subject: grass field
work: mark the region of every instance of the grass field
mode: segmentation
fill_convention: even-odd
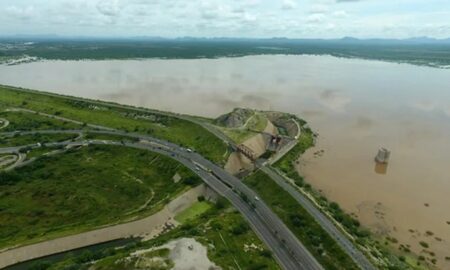
[[[73,139],[77,137],[77,134],[34,134],[32,135],[16,135],[11,137],[1,136],[0,134],[0,147],[22,146],[39,143],[43,144],[49,142],[59,142]]]
[[[223,269],[262,270],[278,270],[280,269],[270,252],[266,249],[265,245],[260,241],[240,214],[228,208],[219,207],[214,206],[198,217],[187,222],[183,225],[152,240],[129,245],[122,249],[113,249],[103,250],[93,253],[89,253],[68,259],[52,266],[49,269],[53,270],[60,269],[76,269],[117,270],[130,269],[125,267],[123,259],[129,256],[132,252],[160,246],[171,240],[185,237],[190,238],[194,238],[208,248],[208,258]],[[35,269],[47,269],[47,268],[37,268],[39,264]],[[41,261],[40,265],[46,264]],[[162,254],[153,254],[159,256]]]
[[[175,215],[175,220],[181,223],[184,223],[197,217],[204,213],[211,208],[211,204],[209,202],[203,201],[201,202],[197,202],[187,209],[183,211],[176,216]]]
[[[211,160],[221,164],[225,164],[227,148],[226,144],[202,127],[194,123],[154,112],[140,112],[127,107],[114,107],[108,103],[92,103],[92,101],[45,95],[35,91],[19,91],[14,88],[0,86],[0,106],[7,107],[17,107],[24,108],[59,116],[91,124],[103,125],[112,128],[149,135],[159,138],[168,140],[175,143],[192,148]]]
[[[38,148],[34,148],[29,151],[26,155],[26,159],[38,158],[38,157],[42,156],[47,153],[51,152],[55,150],[57,150],[57,148],[53,147],[40,147]]]
[[[262,131],[266,128],[268,120],[264,115],[256,111],[255,114],[251,116],[245,126],[238,128],[229,128],[221,126],[217,126],[218,130],[219,129],[236,143],[238,144],[241,143]]]
[[[135,141],[139,139],[137,139],[125,136],[115,135],[107,134],[103,134],[91,133],[87,132],[85,136],[84,134],[84,139],[95,140],[103,140],[122,141]]]
[[[32,113],[24,112],[0,112],[0,118],[6,119],[10,122],[8,126],[0,131],[2,132],[15,131],[43,130],[57,129],[55,130],[63,129],[81,129],[81,125],[76,124],[55,119],[40,115]]]
[[[23,244],[62,236],[88,230],[100,225],[118,222],[126,218],[136,218],[148,215],[157,211],[175,196],[189,188],[189,184],[194,185],[202,181],[186,168],[169,158],[142,150],[131,149],[119,146],[90,146],[75,150],[70,150],[64,154],[51,157],[42,157],[30,165],[0,175],[0,248],[17,244]],[[171,179],[175,173],[180,174],[185,181],[175,182]],[[138,209],[144,205],[143,210],[130,214],[131,211]],[[150,204],[145,203],[151,199]]]

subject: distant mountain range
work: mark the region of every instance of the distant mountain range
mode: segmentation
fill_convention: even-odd
[[[0,37],[0,61],[6,59],[15,59],[27,56],[39,59],[79,60],[90,59],[94,60],[113,59],[141,59],[152,58],[175,59],[186,59],[232,57],[255,55],[328,55],[339,57],[378,60],[450,69],[450,39],[437,39],[426,37],[419,37],[404,39],[359,39],[351,37],[346,37],[338,39],[292,39],[280,37],[262,39],[248,38],[226,38],[222,37],[212,38],[181,37],[177,38],[148,37],[123,37],[119,38],[105,37],[66,37],[53,35],[23,36]]]
[[[18,35],[0,36],[0,40],[16,40],[21,41],[25,40],[32,41],[45,41],[68,40],[129,40],[152,41],[168,41],[172,40],[185,41],[236,41],[244,42],[247,41],[252,42],[256,41],[260,42],[264,41],[268,42],[279,41],[290,43],[290,42],[299,43],[299,42],[310,43],[328,42],[335,43],[369,43],[373,44],[377,43],[380,44],[384,43],[399,44],[411,43],[420,44],[431,44],[436,43],[441,44],[446,43],[450,43],[450,38],[441,39],[426,37],[415,37],[403,39],[395,39],[375,38],[363,39],[352,37],[345,37],[337,39],[315,39],[293,38],[280,37],[266,38],[240,38],[218,37],[206,38],[208,37],[190,37],[190,36],[174,38],[168,38],[156,36],[144,36],[122,37],[106,37],[84,36],[63,36],[51,34],[45,35]]]

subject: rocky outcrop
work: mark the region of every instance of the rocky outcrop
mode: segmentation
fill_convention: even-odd
[[[254,111],[250,109],[240,108],[235,108],[232,112],[223,115],[219,117],[215,120],[215,124],[221,126],[223,126],[229,128],[238,128],[243,126],[246,122],[254,113]]]

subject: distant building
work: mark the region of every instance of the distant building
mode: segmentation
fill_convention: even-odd
[[[375,156],[375,161],[379,163],[388,163],[389,161],[390,156],[391,152],[385,148],[380,148],[376,157]]]

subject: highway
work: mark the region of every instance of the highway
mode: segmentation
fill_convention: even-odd
[[[152,151],[168,156],[182,163],[202,178],[204,182],[218,193],[228,199],[232,204],[244,217],[249,223],[252,228],[273,253],[275,257],[283,269],[291,270],[305,269],[318,270],[323,268],[309,252],[282,222],[261,199],[256,199],[257,194],[247,187],[237,178],[229,174],[220,167],[214,164],[200,155],[194,152],[189,152],[185,149],[177,145],[158,139],[152,137],[118,131],[89,131],[92,133],[116,135],[138,138],[141,142],[119,142],[100,140],[90,140],[78,142],[73,142],[69,141],[56,143],[47,143],[46,146],[78,146],[88,144],[94,144],[119,145]],[[0,134],[6,136],[16,134],[38,134],[79,133],[83,130],[49,130],[45,131],[9,132]],[[7,151],[16,152],[21,148],[19,147],[10,147]],[[198,163],[207,170],[199,169]],[[244,197],[248,198],[248,202],[244,200]],[[0,152],[6,152],[4,148]]]
[[[330,218],[326,216],[303,194],[298,191],[279,174],[273,169],[269,167],[264,166],[260,167],[261,172],[262,171],[275,181],[278,185],[291,195],[322,227],[346,252],[362,269],[370,270],[374,270],[376,269],[363,253],[358,249],[355,246],[333,223]]]
[[[271,168],[269,166],[275,162],[295,146],[297,140],[291,141],[270,160],[264,164],[255,164],[259,167],[267,174],[282,188],[295,198],[300,205],[305,208],[330,235],[353,260],[360,268],[369,270],[376,269],[363,253],[356,248],[355,244],[351,242],[345,234],[337,228],[335,224],[326,216],[302,193],[297,190],[282,176]],[[48,96],[86,102],[103,106],[132,110],[140,112],[164,115],[189,121],[201,126],[208,131],[229,145],[232,149],[237,149],[235,143],[228,137],[215,127],[209,124],[190,116],[141,108],[137,108],[130,106],[108,103],[68,96],[62,96],[57,94],[40,92],[13,87],[9,87],[18,91],[43,94]],[[88,126],[93,128],[107,131],[111,131],[111,128],[88,124]],[[61,118],[61,120],[71,121],[79,123],[78,121],[74,121],[69,119]],[[56,117],[48,114],[42,114],[51,117]],[[123,136],[130,136],[128,133]],[[299,124],[294,120],[297,125]]]
[[[297,145],[298,140],[291,140],[269,160],[264,163],[255,162],[255,165],[265,173],[284,190],[290,194],[321,226],[338,244],[352,259],[361,269],[368,270],[373,270],[377,269],[370,261],[340,229],[316,206],[302,193],[295,188],[281,175],[269,165],[272,165]],[[231,139],[222,134],[220,138],[228,143],[231,147],[236,148],[236,146]],[[207,124],[202,125],[213,134],[220,133],[216,128]],[[293,120],[297,125],[300,128],[297,121]],[[300,129],[297,135],[298,137],[300,134]]]

